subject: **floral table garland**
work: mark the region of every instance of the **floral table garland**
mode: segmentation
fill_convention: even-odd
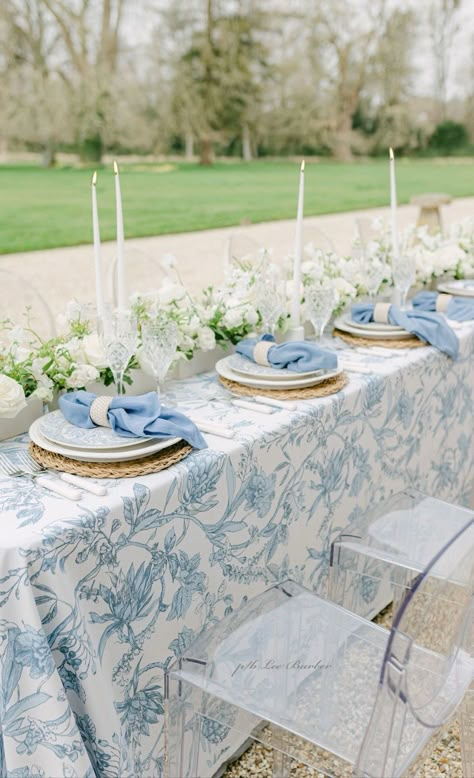
[[[57,392],[83,388],[94,382],[111,385],[112,376],[87,306],[72,301],[57,319],[60,335],[45,341],[36,334],[27,317],[25,327],[15,326],[7,321],[2,322],[3,342],[0,346],[0,419],[11,419],[26,407],[28,398],[37,398],[49,404]],[[252,263],[243,258],[234,262],[227,271],[224,283],[220,287],[207,289],[200,295],[192,295],[183,284],[174,258],[167,255],[162,262],[167,274],[159,288],[149,294],[131,296],[131,305],[140,323],[158,311],[164,311],[177,322],[181,336],[176,358],[190,360],[199,352],[211,352],[218,346],[228,347],[258,329],[262,321],[256,297],[258,271]],[[446,235],[431,235],[426,228],[409,227],[401,236],[402,251],[413,257],[416,266],[418,286],[428,285],[436,279],[446,275],[457,278],[474,276],[474,220],[466,220],[451,226]],[[332,286],[335,291],[335,315],[353,300],[367,294],[363,264],[354,251],[348,258],[306,244],[301,268],[302,290],[302,313],[304,321],[304,288],[313,285]],[[261,259],[265,266],[282,274],[288,305],[288,314],[280,318],[277,329],[283,335],[289,326],[289,314],[293,290],[291,257],[285,258],[280,266],[273,262],[271,252],[261,251]],[[375,238],[366,247],[366,261],[387,263],[391,251],[390,231],[383,222],[374,222]],[[129,365],[126,380],[131,385],[133,368],[141,368],[148,372],[145,358],[140,347]],[[389,288],[392,279],[387,278],[380,289]]]

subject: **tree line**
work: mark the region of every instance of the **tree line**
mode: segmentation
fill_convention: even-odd
[[[377,154],[391,145],[403,152],[429,148],[430,144],[465,145],[474,129],[474,53],[466,66],[469,74],[464,100],[455,106],[457,122],[452,122],[447,92],[450,59],[458,30],[461,0],[433,0],[421,10],[379,0],[165,0],[2,0],[0,7],[0,143],[11,146],[39,149],[46,165],[53,163],[58,148],[76,150],[84,161],[100,161],[105,149],[116,152],[182,154],[191,160],[197,154],[202,164],[210,164],[216,154],[239,155],[246,160],[262,155],[327,154],[345,160],[356,154]],[[432,86],[429,94],[421,94],[416,84],[424,64],[415,58],[420,36],[424,36],[431,52]]]

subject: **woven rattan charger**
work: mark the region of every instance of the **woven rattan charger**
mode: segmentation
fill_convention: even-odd
[[[335,377],[309,387],[290,389],[257,389],[246,386],[223,377],[219,375],[219,380],[222,385],[232,393],[244,396],[252,397],[257,393],[260,395],[280,400],[304,400],[328,396],[339,392],[348,382],[347,374],[341,373]]]
[[[362,336],[354,335],[344,332],[336,328],[333,332],[333,335],[343,340],[349,344],[354,346],[383,347],[391,349],[414,348],[426,347],[428,344],[422,341],[415,336],[404,339],[378,339],[367,338]]]
[[[173,445],[149,456],[135,460],[112,462],[89,462],[72,459],[46,450],[31,442],[29,449],[31,454],[36,461],[46,468],[87,477],[100,478],[121,478],[134,477],[157,472],[170,467],[183,459],[192,451],[192,447],[184,441],[179,441]]]

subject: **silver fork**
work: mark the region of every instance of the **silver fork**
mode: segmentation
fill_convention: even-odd
[[[38,465],[34,470],[23,455],[26,452],[17,451],[16,456],[20,465],[11,461],[4,453],[0,452],[0,470],[5,475],[12,477],[18,477],[23,476],[35,480],[38,485],[63,497],[76,501],[80,500],[81,496],[81,492],[62,483],[42,475],[43,469]]]
[[[89,478],[85,478],[72,474],[61,472],[57,474],[61,480],[74,486],[89,492],[98,496],[106,496],[107,490],[102,484],[98,484]],[[33,471],[34,473],[49,472],[48,469],[39,463],[26,451],[18,451],[19,460],[24,464],[25,469]]]

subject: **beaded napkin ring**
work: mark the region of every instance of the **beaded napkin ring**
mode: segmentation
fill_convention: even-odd
[[[108,420],[108,413],[113,397],[109,396],[98,396],[92,403],[90,409],[89,414],[92,421],[98,426],[107,427],[111,426]]]

